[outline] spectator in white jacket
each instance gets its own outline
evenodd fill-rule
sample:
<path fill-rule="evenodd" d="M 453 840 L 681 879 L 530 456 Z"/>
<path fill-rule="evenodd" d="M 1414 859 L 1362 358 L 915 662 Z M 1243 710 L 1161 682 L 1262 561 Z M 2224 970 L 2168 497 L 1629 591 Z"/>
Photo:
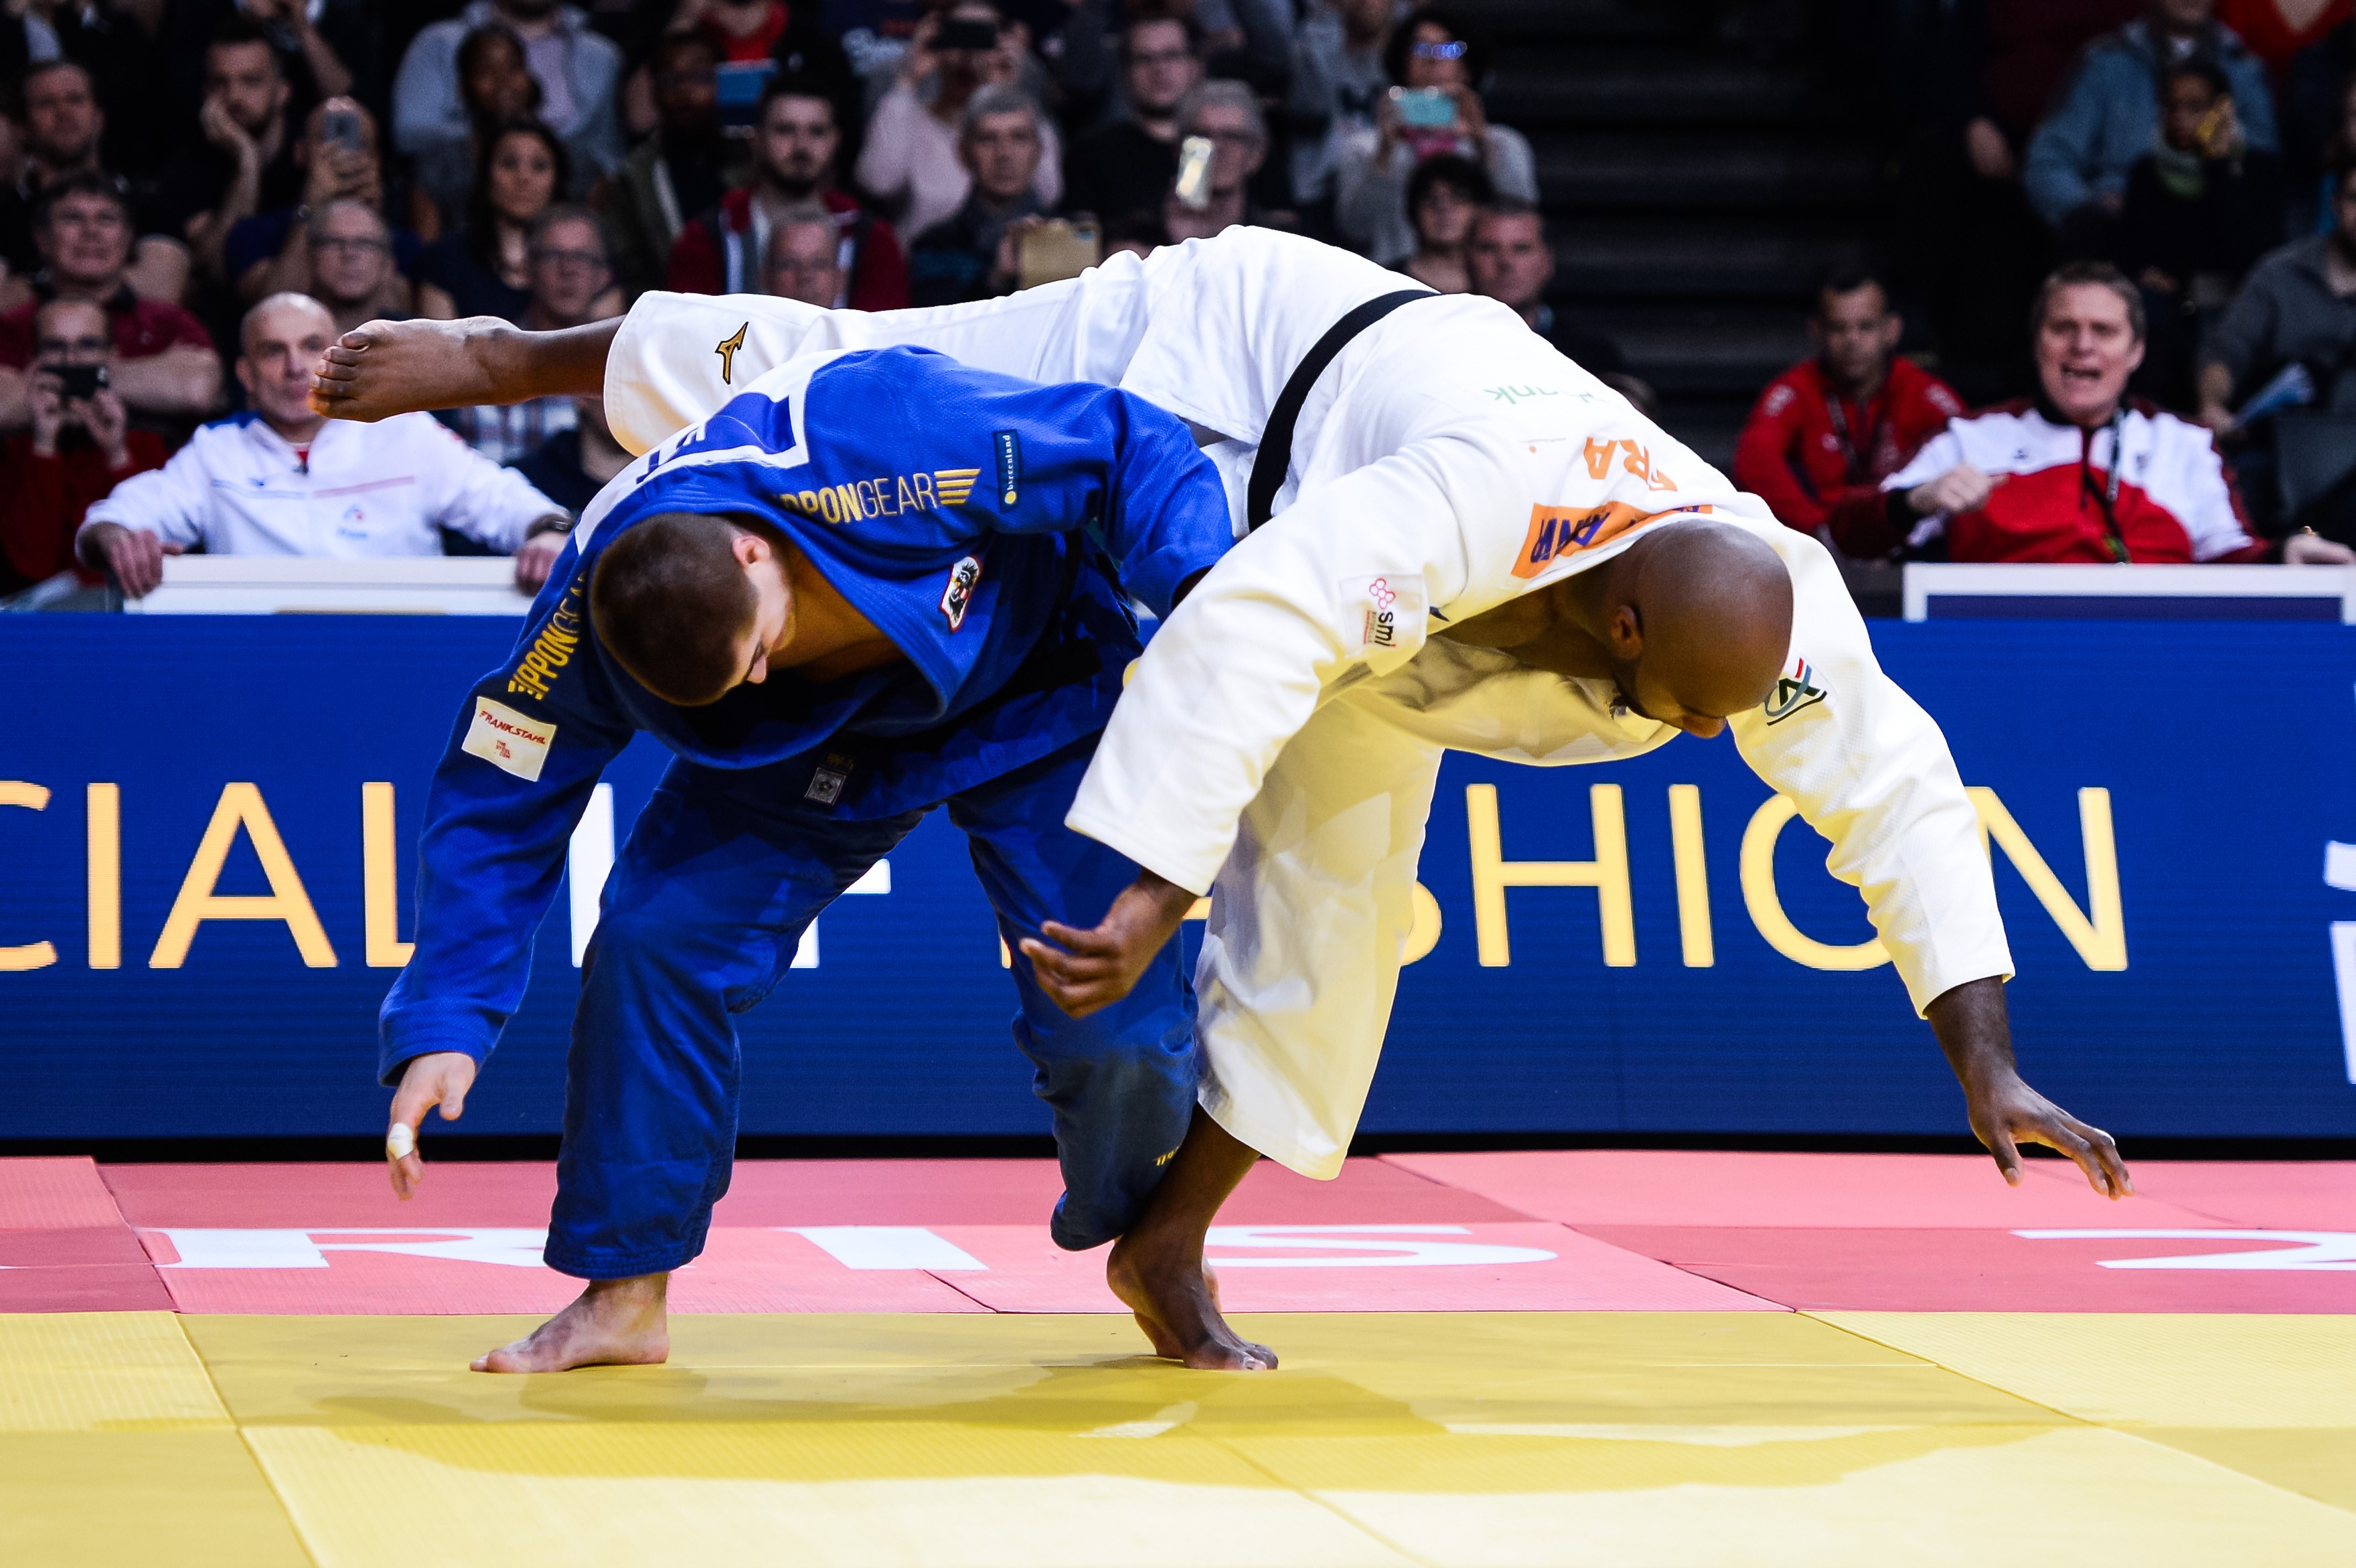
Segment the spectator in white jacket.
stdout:
<path fill-rule="evenodd" d="M 78 558 L 91 568 L 111 570 L 129 596 L 142 597 L 161 583 L 163 556 L 200 545 L 209 553 L 359 558 L 439 554 L 445 527 L 515 558 L 518 587 L 536 591 L 563 544 L 572 518 L 517 474 L 482 457 L 427 413 L 412 413 L 371 424 L 320 418 L 307 404 L 311 369 L 337 333 L 327 308 L 305 295 L 281 293 L 256 305 L 244 318 L 236 371 L 252 405 L 249 412 L 204 426 L 163 468 L 134 476 L 91 508 L 75 541 Z"/>
<path fill-rule="evenodd" d="M 1407 209 L 1407 184 L 1421 160 L 1446 152 L 1467 157 L 1484 167 L 1497 195 L 1534 202 L 1537 198 L 1534 154 L 1521 133 L 1488 122 L 1478 90 L 1489 68 L 1486 50 L 1478 35 L 1442 6 L 1422 6 L 1394 28 L 1385 54 L 1387 74 L 1398 90 L 1376 100 L 1374 128 L 1342 138 L 1334 168 L 1336 228 L 1380 264 L 1394 267 L 1416 252 L 1417 240 Z"/>

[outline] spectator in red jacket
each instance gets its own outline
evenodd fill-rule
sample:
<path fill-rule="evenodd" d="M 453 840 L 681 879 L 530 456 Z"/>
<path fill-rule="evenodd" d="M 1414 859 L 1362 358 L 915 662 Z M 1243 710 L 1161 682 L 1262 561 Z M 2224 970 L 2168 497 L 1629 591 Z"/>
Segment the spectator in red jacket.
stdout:
<path fill-rule="evenodd" d="M 906 261 L 890 223 L 869 214 L 834 184 L 841 142 L 833 102 L 820 84 L 806 79 L 779 75 L 766 87 L 757 109 L 753 135 L 754 183 L 728 192 L 718 205 L 684 225 L 671 251 L 664 286 L 675 292 L 715 294 L 764 292 L 762 275 L 771 227 L 779 212 L 798 203 L 817 199 L 834 214 L 840 231 L 845 293 L 837 306 L 873 311 L 904 308 L 910 303 Z"/>
<path fill-rule="evenodd" d="M 2196 424 L 2126 401 L 2126 382 L 2144 359 L 2146 332 L 2141 296 L 2135 285 L 2107 263 L 2077 262 L 2051 274 L 2036 304 L 2034 349 L 2041 396 L 1955 419 L 1904 467 L 1882 480 L 1882 496 L 1840 503 L 1829 524 L 1837 542 L 1854 554 L 1881 554 L 1899 545 L 1967 562 L 2151 563 L 2282 561 L 2296 564 L 2356 562 L 2356 550 L 2307 532 L 2273 543 L 2253 538 L 2209 432 Z"/>
<path fill-rule="evenodd" d="M 1910 460 L 1922 445 L 1965 410 L 1961 399 L 1943 381 L 1894 353 L 1904 326 L 1879 279 L 1864 272 L 1844 272 L 1828 277 L 1817 295 L 1817 311 L 1808 327 L 1819 354 L 1778 377 L 1761 396 L 1740 438 L 1732 473 L 1739 485 L 1766 499 L 1780 521 L 1804 532 L 1818 533 L 1843 499 L 1877 497 L 1880 480 Z"/>
<path fill-rule="evenodd" d="M 35 319 L 36 354 L 27 389 L 32 428 L 10 435 L 0 448 L 0 466 L 12 478 L 0 489 L 0 593 L 13 592 L 75 568 L 73 541 L 87 508 L 130 475 L 162 467 L 166 454 L 160 437 L 148 431 L 130 429 L 123 402 L 105 382 L 80 395 L 59 372 L 95 368 L 110 373 L 115 359 L 107 313 L 91 300 L 57 298 L 38 306 Z"/>

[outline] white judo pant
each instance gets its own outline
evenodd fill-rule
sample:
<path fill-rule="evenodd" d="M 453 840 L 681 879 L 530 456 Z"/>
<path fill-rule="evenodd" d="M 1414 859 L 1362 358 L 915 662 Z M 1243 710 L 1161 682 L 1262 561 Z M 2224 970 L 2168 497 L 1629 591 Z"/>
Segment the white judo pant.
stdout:
<path fill-rule="evenodd" d="M 1413 919 L 1416 872 L 1441 751 L 1382 717 L 1383 699 L 1365 689 L 1331 699 L 1286 746 L 1242 821 L 1234 851 L 1216 879 L 1197 976 L 1205 1110 L 1239 1140 L 1301 1174 L 1324 1180 L 1339 1174 L 1376 1067 Z M 633 311 L 609 360 L 607 414 L 624 445 L 640 451 L 725 401 L 706 344 L 745 328 L 743 353 L 753 374 L 797 356 L 832 349 L 915 346 L 946 353 L 975 367 L 1036 380 L 1119 384 L 1150 325 L 1153 305 L 1173 290 L 1172 268 L 1122 257 L 1079 278 L 978 304 L 884 313 L 836 311 L 762 296 L 661 296 L 659 311 Z M 1398 280 L 1370 267 L 1347 270 L 1330 298 L 1297 301 L 1291 329 L 1311 342 L 1351 306 Z M 1255 367 L 1269 403 L 1294 366 Z M 1248 465 L 1222 463 L 1237 480 Z M 1194 260 L 1165 251 L 1164 263 Z"/>

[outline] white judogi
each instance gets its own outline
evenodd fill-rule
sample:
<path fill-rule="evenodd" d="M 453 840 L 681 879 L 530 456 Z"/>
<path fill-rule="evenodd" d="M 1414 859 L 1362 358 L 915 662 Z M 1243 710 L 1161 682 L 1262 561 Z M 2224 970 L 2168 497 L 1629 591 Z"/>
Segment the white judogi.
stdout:
<path fill-rule="evenodd" d="M 2012 972 L 1976 814 L 1936 725 L 1883 674 L 1833 561 L 1492 301 L 1452 295 L 1403 306 L 1344 349 L 1307 397 L 1274 521 L 1240 542 L 1158 632 L 1108 727 L 1067 822 L 1214 903 L 1198 972 L 1206 1110 L 1243 1142 L 1310 1176 L 1335 1176 L 1363 1107 L 1392 1005 L 1436 770 L 1445 747 L 1543 765 L 1596 762 L 1647 752 L 1679 732 L 1620 708 L 1611 682 L 1565 679 L 1427 634 L 1611 558 L 1646 528 L 1706 514 L 1751 531 L 1778 552 L 1795 585 L 1793 661 L 1768 703 L 1729 723 L 1743 758 L 1833 844 L 1828 869 L 1858 889 L 1918 1010 L 1956 984 Z M 1227 476 L 1238 515 L 1251 456 L 1287 378 L 1335 319 L 1401 281 L 1360 258 L 1290 236 L 1241 229 L 982 305 L 862 316 L 753 296 L 644 295 L 623 327 L 607 362 L 606 410 L 616 436 L 639 451 L 704 414 L 780 360 L 814 350 L 915 343 L 1009 374 L 1119 384 L 1190 419 Z"/>

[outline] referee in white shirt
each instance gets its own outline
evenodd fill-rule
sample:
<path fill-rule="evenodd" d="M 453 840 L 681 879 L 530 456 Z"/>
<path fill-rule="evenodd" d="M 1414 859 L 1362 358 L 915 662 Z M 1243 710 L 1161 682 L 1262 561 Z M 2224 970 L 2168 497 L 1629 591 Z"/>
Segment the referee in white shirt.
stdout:
<path fill-rule="evenodd" d="M 426 413 L 415 413 L 373 424 L 322 419 L 306 405 L 312 368 L 337 333 L 327 310 L 307 295 L 287 293 L 263 299 L 243 319 L 237 371 L 252 406 L 249 412 L 206 425 L 162 469 L 134 476 L 90 508 L 77 538 L 78 555 L 88 566 L 111 570 L 127 596 L 142 597 L 162 580 L 162 557 L 200 544 L 210 553 L 357 558 L 440 554 L 443 526 L 516 557 L 517 585 L 529 594 L 542 583 L 573 522 L 569 515 L 513 470 L 492 464 Z"/>

